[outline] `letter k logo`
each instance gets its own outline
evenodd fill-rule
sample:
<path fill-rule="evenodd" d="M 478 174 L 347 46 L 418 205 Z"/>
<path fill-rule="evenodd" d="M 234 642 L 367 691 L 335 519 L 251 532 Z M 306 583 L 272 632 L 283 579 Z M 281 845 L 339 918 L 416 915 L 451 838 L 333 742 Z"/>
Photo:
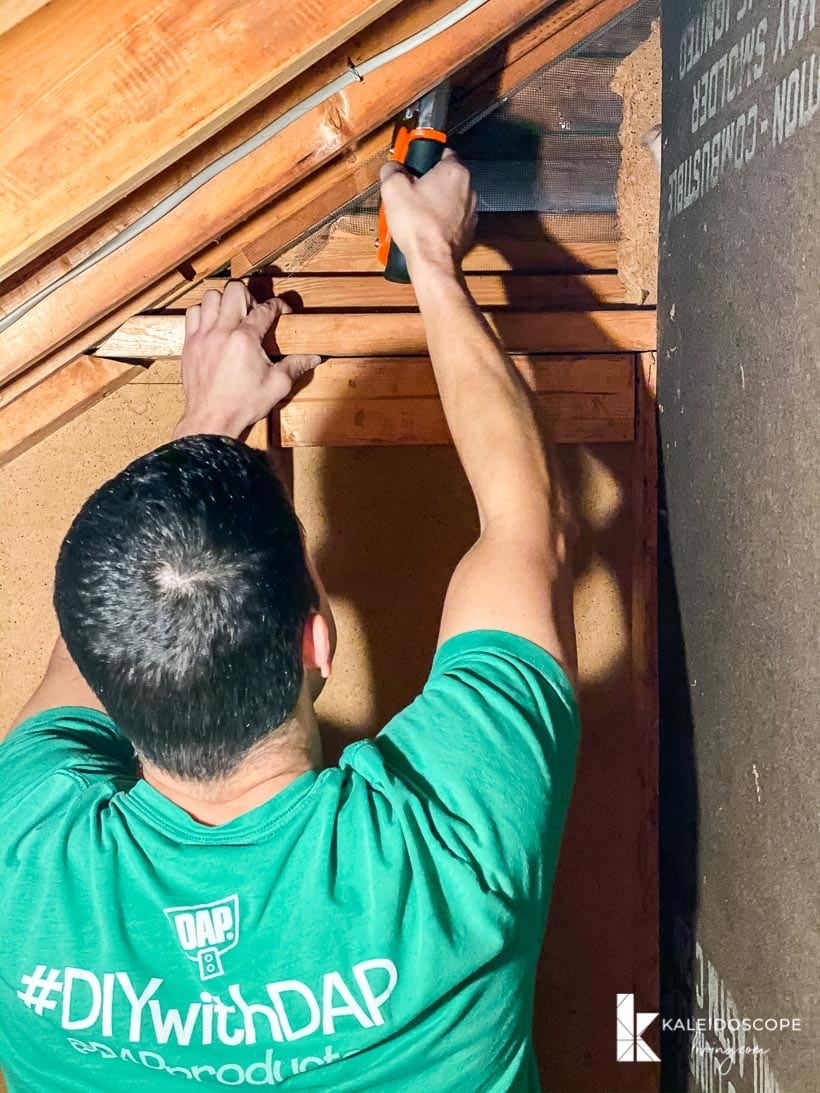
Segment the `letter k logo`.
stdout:
<path fill-rule="evenodd" d="M 639 1061 L 656 1062 L 660 1061 L 659 1056 L 642 1040 L 642 1034 L 657 1017 L 659 1013 L 635 1013 L 634 1004 L 634 994 L 622 994 L 618 993 L 616 1005 L 616 1061 L 635 1062 Z"/>

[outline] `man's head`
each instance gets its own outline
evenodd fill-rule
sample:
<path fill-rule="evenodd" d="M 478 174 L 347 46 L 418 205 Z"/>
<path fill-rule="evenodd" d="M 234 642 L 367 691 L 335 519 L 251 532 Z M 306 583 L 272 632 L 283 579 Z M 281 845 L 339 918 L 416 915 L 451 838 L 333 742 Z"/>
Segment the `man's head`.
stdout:
<path fill-rule="evenodd" d="M 84 505 L 64 539 L 57 564 L 54 600 L 63 638 L 80 671 L 144 760 L 182 779 L 207 780 L 229 775 L 252 747 L 289 718 L 299 698 L 306 668 L 329 665 L 327 628 L 318 616 L 320 597 L 308 564 L 297 519 L 279 483 L 262 455 L 226 437 L 197 436 L 175 441 L 139 459 L 99 489 Z"/>

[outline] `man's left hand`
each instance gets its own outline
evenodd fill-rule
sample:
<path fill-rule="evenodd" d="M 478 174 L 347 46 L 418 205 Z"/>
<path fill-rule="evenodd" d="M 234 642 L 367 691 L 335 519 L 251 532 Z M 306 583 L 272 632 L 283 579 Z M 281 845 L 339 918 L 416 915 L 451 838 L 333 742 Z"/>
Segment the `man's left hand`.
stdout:
<path fill-rule="evenodd" d="M 290 313 L 291 308 L 279 297 L 263 303 L 255 302 L 245 285 L 238 281 L 230 281 L 223 293 L 213 289 L 205 293 L 201 304 L 187 310 L 185 320 L 185 337 L 182 354 L 182 380 L 185 396 L 185 411 L 174 432 L 174 438 L 201 433 L 239 437 L 245 430 L 264 417 L 289 394 L 295 380 L 318 365 L 321 357 L 310 355 L 291 355 L 273 363 L 263 348 L 263 340 L 273 330 L 281 315 Z"/>

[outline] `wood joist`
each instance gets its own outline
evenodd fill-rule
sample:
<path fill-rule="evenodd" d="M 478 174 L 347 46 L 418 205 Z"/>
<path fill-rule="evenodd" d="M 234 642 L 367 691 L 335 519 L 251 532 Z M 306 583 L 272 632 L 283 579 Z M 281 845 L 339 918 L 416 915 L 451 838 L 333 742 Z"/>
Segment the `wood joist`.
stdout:
<path fill-rule="evenodd" d="M 506 93 L 630 5 L 630 0 L 489 0 L 455 28 L 341 92 L 197 192 L 158 224 L 43 301 L 4 332 L 0 374 L 0 459 L 7 460 L 132 376 L 134 365 L 86 355 L 132 316 L 180 296 L 229 261 L 236 272 L 247 272 L 371 183 L 390 138 L 392 120 L 406 103 L 457 70 L 453 110 L 468 115 L 491 97 Z M 340 24 L 347 17 L 362 26 L 381 15 L 354 38 L 339 45 L 338 27 L 328 29 L 323 58 L 237 118 L 230 89 L 220 87 L 222 127 L 193 149 L 187 137 L 176 145 L 184 156 L 152 176 L 85 227 L 64 237 L 0 285 L 0 312 L 7 313 L 86 256 L 200 169 L 347 67 L 408 36 L 456 6 L 455 0 L 430 0 L 425 4 L 356 4 L 350 1 L 335 12 Z M 467 262 L 467 270 L 492 276 L 473 285 L 483 307 L 512 306 L 521 311 L 555 307 L 596 310 L 619 305 L 623 291 L 614 277 L 614 237 L 565 240 L 519 236 L 509 218 L 491 218 L 490 238 L 480 238 Z M 340 236 L 329 242 L 323 273 L 343 271 L 354 279 L 375 272 L 372 254 Z M 21 23 L 7 37 L 28 34 L 36 44 L 39 24 L 75 0 L 57 0 Z M 406 307 L 407 300 L 380 281 L 377 307 Z M 336 283 L 316 309 L 341 307 L 345 286 Z M 511 270 L 565 276 L 541 283 L 508 276 Z M 622 348 L 638 351 L 655 343 L 649 334 Z M 77 222 L 66 205 L 64 231 Z M 292 289 L 302 295 L 308 286 L 304 280 Z M 95 151 L 94 162 L 100 168 L 105 154 Z M 286 62 L 298 70 L 302 64 L 295 56 Z M 309 263 L 301 272 L 313 275 L 317 266 Z"/>

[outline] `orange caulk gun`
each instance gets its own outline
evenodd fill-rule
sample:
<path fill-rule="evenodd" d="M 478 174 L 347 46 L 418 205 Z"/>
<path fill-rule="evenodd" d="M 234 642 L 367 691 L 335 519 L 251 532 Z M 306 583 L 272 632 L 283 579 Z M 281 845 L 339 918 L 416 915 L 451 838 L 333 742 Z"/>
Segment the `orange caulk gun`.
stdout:
<path fill-rule="evenodd" d="M 447 136 L 444 130 L 450 94 L 450 81 L 445 81 L 408 108 L 396 133 L 388 159 L 402 164 L 408 172 L 418 178 L 425 174 L 439 162 L 447 145 Z M 410 280 L 404 256 L 392 240 L 388 228 L 383 206 L 379 208 L 377 256 L 385 268 L 384 276 L 388 281 L 408 284 Z"/>

